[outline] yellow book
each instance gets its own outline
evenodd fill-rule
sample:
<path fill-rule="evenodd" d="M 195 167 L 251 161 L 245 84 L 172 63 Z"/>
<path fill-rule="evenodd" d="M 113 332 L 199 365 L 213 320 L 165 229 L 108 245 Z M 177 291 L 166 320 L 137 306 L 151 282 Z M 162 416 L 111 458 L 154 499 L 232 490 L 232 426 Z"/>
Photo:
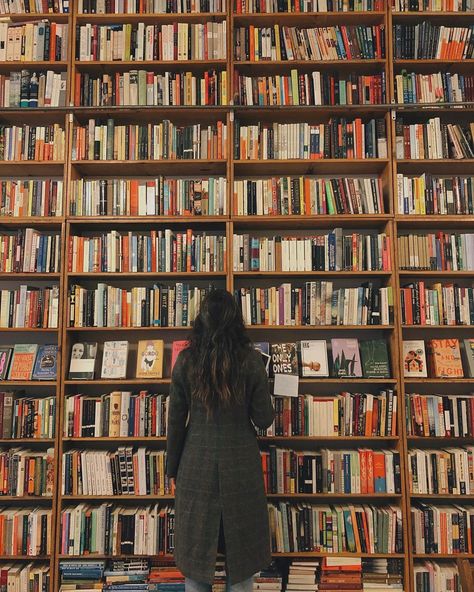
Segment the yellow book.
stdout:
<path fill-rule="evenodd" d="M 163 340 L 139 340 L 138 345 L 137 357 L 136 376 L 138 378 L 162 378 L 163 374 L 163 364 L 164 344 Z"/>

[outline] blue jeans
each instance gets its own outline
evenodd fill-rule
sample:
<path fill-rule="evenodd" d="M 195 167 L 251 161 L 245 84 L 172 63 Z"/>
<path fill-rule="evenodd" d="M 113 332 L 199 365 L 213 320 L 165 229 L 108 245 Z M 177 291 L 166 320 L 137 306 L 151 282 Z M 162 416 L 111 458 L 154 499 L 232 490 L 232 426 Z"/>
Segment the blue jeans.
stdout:
<path fill-rule="evenodd" d="M 240 582 L 230 585 L 229 580 L 227 580 L 226 587 L 226 592 L 253 592 L 253 577 L 252 577 Z M 211 592 L 212 588 L 211 584 L 202 583 L 186 577 L 185 580 L 185 592 Z"/>

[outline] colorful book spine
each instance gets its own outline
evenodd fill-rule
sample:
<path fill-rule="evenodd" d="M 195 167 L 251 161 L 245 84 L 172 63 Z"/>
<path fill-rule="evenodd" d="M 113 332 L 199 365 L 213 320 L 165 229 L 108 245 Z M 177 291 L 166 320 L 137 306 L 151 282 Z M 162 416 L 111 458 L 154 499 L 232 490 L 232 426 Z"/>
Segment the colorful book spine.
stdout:
<path fill-rule="evenodd" d="M 64 180 L 54 179 L 13 179 L 11 180 L 0 180 L 0 216 L 13 217 L 29 217 L 33 216 L 44 217 L 58 217 L 63 216 Z"/>
<path fill-rule="evenodd" d="M 0 245 L 2 254 L 0 260 L 0 271 L 3 273 L 60 273 L 60 259 L 61 249 L 60 234 L 55 234 L 43 233 L 31 228 L 18 229 L 15 234 L 4 234 L 0 235 Z"/>
<path fill-rule="evenodd" d="M 0 161 L 62 161 L 65 157 L 65 131 L 58 123 L 44 126 L 31 126 L 27 125 L 19 126 L 14 125 L 12 126 L 4 125 L 0 126 Z"/>

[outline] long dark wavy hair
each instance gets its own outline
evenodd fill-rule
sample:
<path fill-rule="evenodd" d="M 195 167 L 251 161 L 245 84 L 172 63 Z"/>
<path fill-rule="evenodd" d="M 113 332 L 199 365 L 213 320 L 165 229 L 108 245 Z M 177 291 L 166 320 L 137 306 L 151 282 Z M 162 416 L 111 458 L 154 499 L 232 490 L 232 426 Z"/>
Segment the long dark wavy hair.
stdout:
<path fill-rule="evenodd" d="M 222 289 L 213 289 L 205 296 L 201 304 L 200 311 L 195 320 L 190 337 L 188 350 L 191 357 L 194 376 L 194 386 L 193 396 L 204 404 L 209 418 L 217 409 L 230 406 L 236 403 L 242 402 L 243 390 L 240 386 L 239 373 L 243 359 L 252 345 L 246 332 L 240 307 L 231 293 Z"/>

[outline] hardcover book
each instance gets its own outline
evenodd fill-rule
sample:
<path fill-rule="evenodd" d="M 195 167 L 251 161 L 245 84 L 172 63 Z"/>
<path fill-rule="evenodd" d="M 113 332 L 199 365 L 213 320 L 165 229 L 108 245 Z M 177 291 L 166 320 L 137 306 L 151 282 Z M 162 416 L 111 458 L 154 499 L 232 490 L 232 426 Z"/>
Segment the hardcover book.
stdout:
<path fill-rule="evenodd" d="M 405 340 L 403 343 L 403 355 L 404 377 L 414 378 L 427 377 L 427 369 L 425 348 L 425 344 L 423 340 Z"/>
<path fill-rule="evenodd" d="M 55 344 L 51 344 L 47 345 L 41 345 L 38 350 L 32 376 L 34 380 L 56 380 L 57 374 L 57 360 L 58 346 Z"/>
<path fill-rule="evenodd" d="M 331 341 L 333 372 L 333 376 L 338 377 L 362 377 L 362 369 L 361 365 L 358 340 L 354 338 L 345 339 L 337 338 L 333 338 Z"/>
<path fill-rule="evenodd" d="M 96 342 L 92 343 L 86 343 L 82 342 L 73 344 L 71 351 L 70 367 L 68 376 L 70 380 L 93 380 L 95 376 L 95 368 L 97 355 L 98 345 Z"/>
<path fill-rule="evenodd" d="M 298 373 L 298 366 L 297 343 L 279 343 L 271 345 L 271 369 L 274 380 L 274 394 L 284 396 L 297 396 L 299 380 Z"/>
<path fill-rule="evenodd" d="M 13 347 L 0 347 L 0 380 L 5 380 L 8 374 L 8 371 L 13 351 Z"/>
<path fill-rule="evenodd" d="M 188 347 L 189 343 L 187 340 L 181 340 L 179 341 L 173 341 L 172 346 L 171 372 L 173 369 L 175 364 L 178 357 L 179 353 Z"/>
<path fill-rule="evenodd" d="M 9 380 L 26 381 L 31 380 L 33 368 L 38 348 L 38 344 L 16 344 L 14 348 L 12 360 L 9 372 Z"/>
<path fill-rule="evenodd" d="M 460 351 L 459 340 L 455 338 L 450 338 L 446 339 L 432 339 L 427 342 L 431 375 L 437 378 L 462 378 L 464 376 Z"/>
<path fill-rule="evenodd" d="M 474 338 L 463 339 L 463 346 L 462 353 L 464 360 L 464 368 L 466 373 L 470 378 L 474 378 Z"/>
<path fill-rule="evenodd" d="M 270 363 L 271 359 L 270 350 L 270 344 L 267 342 L 254 342 L 254 348 L 261 353 L 263 363 L 264 363 L 267 374 L 268 376 L 270 371 Z"/>
<path fill-rule="evenodd" d="M 106 379 L 126 379 L 129 341 L 106 341 L 104 345 L 102 363 L 101 378 Z"/>
<path fill-rule="evenodd" d="M 164 344 L 163 340 L 140 340 L 138 344 L 136 372 L 136 378 L 162 378 L 163 374 L 163 364 Z"/>
<path fill-rule="evenodd" d="M 300 342 L 300 352 L 301 376 L 306 377 L 325 377 L 329 376 L 328 360 L 327 353 L 327 345 L 325 340 L 305 340 Z"/>
<path fill-rule="evenodd" d="M 390 378 L 390 366 L 387 342 L 383 339 L 376 339 L 372 340 L 361 341 L 360 346 L 360 351 L 362 363 L 363 375 L 366 378 Z"/>

